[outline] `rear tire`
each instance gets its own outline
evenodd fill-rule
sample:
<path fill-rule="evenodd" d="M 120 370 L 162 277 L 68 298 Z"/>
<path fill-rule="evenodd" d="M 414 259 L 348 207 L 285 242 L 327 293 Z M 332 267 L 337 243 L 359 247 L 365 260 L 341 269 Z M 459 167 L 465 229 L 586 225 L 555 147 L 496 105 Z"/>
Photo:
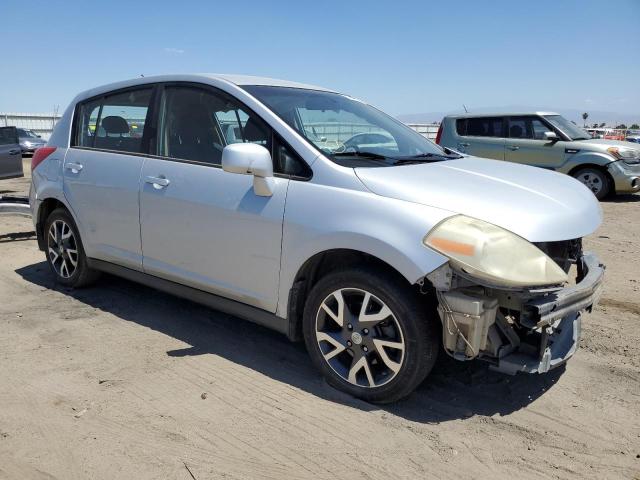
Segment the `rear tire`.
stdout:
<path fill-rule="evenodd" d="M 45 252 L 49 266 L 57 282 L 65 286 L 76 288 L 83 287 L 95 282 L 99 276 L 99 272 L 89 268 L 84 250 L 76 224 L 67 210 L 63 208 L 57 208 L 47 218 L 44 231 L 45 239 Z"/>
<path fill-rule="evenodd" d="M 397 401 L 410 394 L 424 379 L 432 369 L 437 358 L 440 339 L 438 331 L 437 312 L 424 301 L 401 276 L 380 268 L 360 267 L 331 273 L 324 277 L 312 288 L 307 299 L 303 316 L 303 330 L 306 346 L 312 361 L 330 385 L 351 395 L 373 403 L 387 403 Z"/>
<path fill-rule="evenodd" d="M 605 172 L 597 168 L 591 167 L 585 167 L 587 168 L 582 168 L 573 172 L 572 176 L 582 183 L 593 192 L 597 199 L 601 200 L 607 197 L 611 190 L 611 186 L 609 178 Z"/>

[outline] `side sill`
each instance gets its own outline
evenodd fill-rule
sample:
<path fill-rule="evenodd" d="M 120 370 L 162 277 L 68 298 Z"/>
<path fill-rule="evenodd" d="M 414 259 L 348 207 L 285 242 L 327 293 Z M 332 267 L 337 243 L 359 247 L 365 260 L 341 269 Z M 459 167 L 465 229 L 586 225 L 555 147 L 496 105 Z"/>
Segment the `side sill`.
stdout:
<path fill-rule="evenodd" d="M 93 269 L 115 275 L 185 299 L 207 306 L 211 308 L 255 323 L 289 336 L 289 324 L 287 320 L 264 310 L 213 294 L 177 283 L 152 275 L 100 260 L 88 258 L 88 266 Z"/>

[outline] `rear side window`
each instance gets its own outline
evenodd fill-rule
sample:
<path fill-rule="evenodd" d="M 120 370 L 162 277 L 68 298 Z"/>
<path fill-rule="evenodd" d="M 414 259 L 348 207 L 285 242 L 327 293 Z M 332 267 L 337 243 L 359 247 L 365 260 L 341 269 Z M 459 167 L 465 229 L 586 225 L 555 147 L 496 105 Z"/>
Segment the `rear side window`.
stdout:
<path fill-rule="evenodd" d="M 15 127 L 2 127 L 0 130 L 0 145 L 13 145 L 18 143 L 17 133 Z"/>
<path fill-rule="evenodd" d="M 503 119 L 500 117 L 483 117 L 479 118 L 468 118 L 456 120 L 456 128 L 458 135 L 463 136 L 492 137 L 503 137 Z"/>
<path fill-rule="evenodd" d="M 76 129 L 76 146 L 88 147 L 100 149 L 136 153 L 142 152 L 142 142 L 147 116 L 152 94 L 151 87 L 137 90 L 131 90 L 91 100 L 80 105 Z"/>

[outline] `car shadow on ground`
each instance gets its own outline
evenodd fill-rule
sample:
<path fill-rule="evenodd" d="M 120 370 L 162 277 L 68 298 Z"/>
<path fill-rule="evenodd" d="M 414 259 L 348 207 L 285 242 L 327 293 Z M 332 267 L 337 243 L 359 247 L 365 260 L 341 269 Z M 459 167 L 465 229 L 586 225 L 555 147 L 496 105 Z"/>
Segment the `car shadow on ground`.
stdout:
<path fill-rule="evenodd" d="M 512 377 L 493 372 L 482 362 L 457 362 L 442 354 L 434 370 L 424 383 L 407 399 L 391 405 L 372 405 L 336 391 L 325 383 L 313 367 L 302 343 L 291 343 L 285 336 L 251 323 L 110 275 L 104 275 L 96 286 L 84 289 L 74 290 L 56 284 L 45 261 L 18 269 L 16 273 L 28 282 L 60 292 L 93 307 L 175 338 L 190 346 L 165 353 L 173 358 L 209 354 L 217 355 L 276 380 L 289 384 L 324 399 L 366 411 L 383 410 L 410 420 L 425 423 L 435 423 L 467 418 L 477 415 L 505 415 L 527 406 L 553 386 L 563 372 L 563 367 L 544 375 L 519 375 Z"/>
<path fill-rule="evenodd" d="M 617 195 L 608 196 L 608 197 L 602 201 L 606 203 L 629 203 L 640 202 L 640 194 L 621 194 Z"/>

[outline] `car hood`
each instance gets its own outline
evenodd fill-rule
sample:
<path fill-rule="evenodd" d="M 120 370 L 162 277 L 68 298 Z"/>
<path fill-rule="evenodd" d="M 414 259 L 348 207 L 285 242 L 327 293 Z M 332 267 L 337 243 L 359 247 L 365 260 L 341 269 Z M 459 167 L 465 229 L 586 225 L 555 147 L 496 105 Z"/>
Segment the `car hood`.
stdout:
<path fill-rule="evenodd" d="M 586 140 L 578 140 L 570 142 L 572 144 L 571 147 L 582 148 L 587 148 L 590 150 L 605 151 L 611 147 L 638 148 L 632 142 L 616 140 L 598 139 L 590 139 Z"/>
<path fill-rule="evenodd" d="M 40 144 L 44 145 L 46 142 L 45 140 L 41 138 L 27 137 L 19 137 L 19 141 L 20 143 L 24 143 L 28 142 L 32 144 Z"/>
<path fill-rule="evenodd" d="M 356 174 L 368 189 L 379 195 L 439 208 L 458 214 L 462 214 L 489 222 L 511 231 L 532 242 L 565 240 L 582 237 L 595 231 L 602 221 L 602 212 L 599 204 L 592 192 L 576 180 L 566 175 L 538 168 L 494 160 L 466 157 L 456 160 L 381 168 L 356 168 Z"/>

